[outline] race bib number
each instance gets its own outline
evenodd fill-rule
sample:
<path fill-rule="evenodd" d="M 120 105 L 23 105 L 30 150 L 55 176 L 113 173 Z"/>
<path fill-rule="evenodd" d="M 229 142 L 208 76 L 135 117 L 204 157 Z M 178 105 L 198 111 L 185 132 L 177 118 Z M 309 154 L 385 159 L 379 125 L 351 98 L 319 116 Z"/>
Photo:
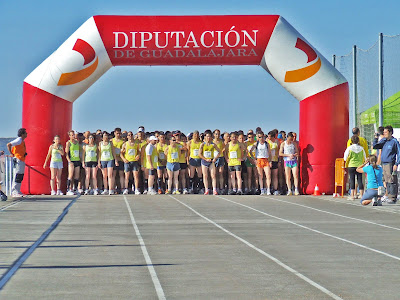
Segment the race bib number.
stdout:
<path fill-rule="evenodd" d="M 194 156 L 198 156 L 199 154 L 199 149 L 194 149 L 193 152 Z"/>
<path fill-rule="evenodd" d="M 136 156 L 136 150 L 134 149 L 128 149 L 128 155 L 132 156 Z"/>
<path fill-rule="evenodd" d="M 92 150 L 87 152 L 88 157 L 93 158 L 95 157 L 95 151 Z"/>
<path fill-rule="evenodd" d="M 271 149 L 271 154 L 274 158 L 276 151 L 275 149 Z"/>
<path fill-rule="evenodd" d="M 73 151 L 74 157 L 79 157 L 79 150 L 75 150 Z"/>
<path fill-rule="evenodd" d="M 237 153 L 236 151 L 230 151 L 230 159 L 237 159 L 238 158 Z"/>
<path fill-rule="evenodd" d="M 111 155 L 110 151 L 105 151 L 103 152 L 102 153 L 102 160 L 107 160 L 111 159 Z"/>
<path fill-rule="evenodd" d="M 211 159 L 212 155 L 212 152 L 210 151 L 204 151 L 204 157 L 208 159 Z"/>
<path fill-rule="evenodd" d="M 218 151 L 214 151 L 214 158 L 218 156 L 219 152 Z"/>
<path fill-rule="evenodd" d="M 178 152 L 171 152 L 171 158 L 174 159 L 178 159 Z"/>
<path fill-rule="evenodd" d="M 60 160 L 61 158 L 61 154 L 59 152 L 55 152 L 54 157 L 55 159 Z"/>
<path fill-rule="evenodd" d="M 118 155 L 121 153 L 121 149 L 119 148 L 115 148 L 115 152 L 117 156 Z"/>
<path fill-rule="evenodd" d="M 156 163 L 158 162 L 158 156 L 154 156 L 153 162 Z"/>
<path fill-rule="evenodd" d="M 165 154 L 162 152 L 159 153 L 159 157 L 161 160 L 165 159 Z"/>

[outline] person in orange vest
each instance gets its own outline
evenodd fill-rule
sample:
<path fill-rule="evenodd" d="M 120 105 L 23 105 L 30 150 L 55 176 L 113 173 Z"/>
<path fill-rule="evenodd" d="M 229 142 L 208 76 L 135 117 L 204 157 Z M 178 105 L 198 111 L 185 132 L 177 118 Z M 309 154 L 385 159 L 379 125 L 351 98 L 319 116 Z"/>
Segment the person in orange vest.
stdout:
<path fill-rule="evenodd" d="M 22 181 L 24 177 L 25 163 L 25 158 L 27 154 L 26 152 L 26 148 L 24 140 L 25 140 L 27 136 L 27 132 L 25 128 L 20 128 L 18 131 L 18 136 L 19 137 L 7 144 L 7 148 L 11 155 L 14 159 L 15 179 L 13 183 L 12 190 L 12 197 L 24 197 L 20 190 Z"/>

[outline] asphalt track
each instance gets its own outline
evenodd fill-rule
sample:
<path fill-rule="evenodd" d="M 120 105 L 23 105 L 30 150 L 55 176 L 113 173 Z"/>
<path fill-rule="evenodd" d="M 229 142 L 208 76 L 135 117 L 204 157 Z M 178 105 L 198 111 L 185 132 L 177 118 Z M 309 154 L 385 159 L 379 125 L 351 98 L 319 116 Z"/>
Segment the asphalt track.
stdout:
<path fill-rule="evenodd" d="M 161 195 L 153 196 L 120 195 L 67 197 L 36 196 L 19 201 L 0 202 L 0 299 L 305 299 L 400 299 L 400 205 L 388 205 L 380 207 L 361 207 L 358 203 L 339 198 L 304 196 L 241 196 Z"/>

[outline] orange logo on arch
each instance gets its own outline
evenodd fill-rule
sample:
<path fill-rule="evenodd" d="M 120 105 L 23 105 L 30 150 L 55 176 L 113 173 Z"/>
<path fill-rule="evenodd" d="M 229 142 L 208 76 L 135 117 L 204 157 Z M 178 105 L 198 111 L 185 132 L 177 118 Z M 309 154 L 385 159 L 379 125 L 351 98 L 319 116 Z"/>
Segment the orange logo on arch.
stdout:
<path fill-rule="evenodd" d="M 84 60 L 84 67 L 94 61 L 94 63 L 83 69 L 78 71 L 67 73 L 62 73 L 57 85 L 60 86 L 67 85 L 71 85 L 82 81 L 90 76 L 97 69 L 98 63 L 98 57 L 96 57 L 96 53 L 92 46 L 83 40 L 79 39 L 78 38 L 72 50 L 79 52 L 83 56 Z"/>
<path fill-rule="evenodd" d="M 295 47 L 302 51 L 306 54 L 308 59 L 307 62 L 308 63 L 318 58 L 316 62 L 309 66 L 302 68 L 294 70 L 288 71 L 286 72 L 284 82 L 298 82 L 303 81 L 313 76 L 320 70 L 321 66 L 321 60 L 318 56 L 316 52 L 305 42 L 302 39 L 298 38 Z"/>

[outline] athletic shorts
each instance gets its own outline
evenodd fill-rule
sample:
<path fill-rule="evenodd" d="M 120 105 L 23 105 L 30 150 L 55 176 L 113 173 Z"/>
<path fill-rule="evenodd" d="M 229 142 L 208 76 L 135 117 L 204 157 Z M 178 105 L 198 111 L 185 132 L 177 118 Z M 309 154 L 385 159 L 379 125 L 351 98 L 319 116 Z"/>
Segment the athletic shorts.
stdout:
<path fill-rule="evenodd" d="M 98 163 L 99 162 L 90 161 L 89 162 L 85 162 L 85 167 L 89 168 L 93 168 L 97 167 Z"/>
<path fill-rule="evenodd" d="M 202 159 L 201 161 L 201 165 L 202 165 L 209 168 L 212 163 L 212 160 L 211 162 L 207 162 L 207 161 Z"/>
<path fill-rule="evenodd" d="M 262 168 L 269 167 L 269 162 L 268 158 L 258 158 L 257 161 L 257 167 Z"/>
<path fill-rule="evenodd" d="M 195 167 L 200 167 L 201 165 L 202 159 L 198 158 L 189 158 L 189 165 Z"/>
<path fill-rule="evenodd" d="M 59 169 L 63 169 L 63 164 L 62 160 L 61 162 L 55 162 L 51 161 L 50 164 L 50 168 Z"/>
<path fill-rule="evenodd" d="M 118 166 L 114 165 L 114 170 L 123 171 L 124 171 L 124 162 L 122 161 L 118 161 L 119 166 L 118 164 Z"/>
<path fill-rule="evenodd" d="M 246 158 L 245 163 L 246 167 L 256 167 L 256 165 L 252 164 L 248 158 Z"/>
<path fill-rule="evenodd" d="M 173 172 L 175 171 L 179 171 L 180 169 L 180 163 L 176 162 L 173 163 L 167 162 L 166 168 L 168 168 L 166 169 Z"/>
<path fill-rule="evenodd" d="M 166 166 L 157 166 L 157 170 L 165 170 L 166 168 Z"/>
<path fill-rule="evenodd" d="M 241 165 L 238 165 L 234 166 L 228 166 L 228 168 L 230 172 L 237 171 L 241 171 L 242 169 Z"/>
<path fill-rule="evenodd" d="M 293 168 L 297 166 L 297 160 L 291 160 L 289 161 L 284 161 L 284 166 L 286 167 Z"/>
<path fill-rule="evenodd" d="M 218 168 L 219 167 L 221 167 L 225 165 L 225 158 L 223 157 L 219 157 L 215 162 L 215 166 Z"/>
<path fill-rule="evenodd" d="M 109 160 L 111 161 L 103 161 L 99 162 L 101 163 L 101 168 L 105 169 L 106 168 L 113 168 L 115 164 L 114 160 Z"/>
<path fill-rule="evenodd" d="M 180 163 L 180 169 L 182 170 L 187 169 L 187 163 Z"/>
<path fill-rule="evenodd" d="M 124 163 L 124 170 L 125 172 L 138 171 L 140 170 L 140 167 L 138 161 L 130 161 L 132 162 Z"/>
<path fill-rule="evenodd" d="M 70 161 L 74 164 L 74 168 L 78 167 L 82 167 L 81 161 Z"/>
<path fill-rule="evenodd" d="M 278 169 L 279 165 L 278 161 L 272 161 L 272 165 L 271 169 L 273 170 L 274 169 Z"/>
<path fill-rule="evenodd" d="M 149 176 L 150 175 L 156 175 L 156 169 L 148 169 Z"/>

